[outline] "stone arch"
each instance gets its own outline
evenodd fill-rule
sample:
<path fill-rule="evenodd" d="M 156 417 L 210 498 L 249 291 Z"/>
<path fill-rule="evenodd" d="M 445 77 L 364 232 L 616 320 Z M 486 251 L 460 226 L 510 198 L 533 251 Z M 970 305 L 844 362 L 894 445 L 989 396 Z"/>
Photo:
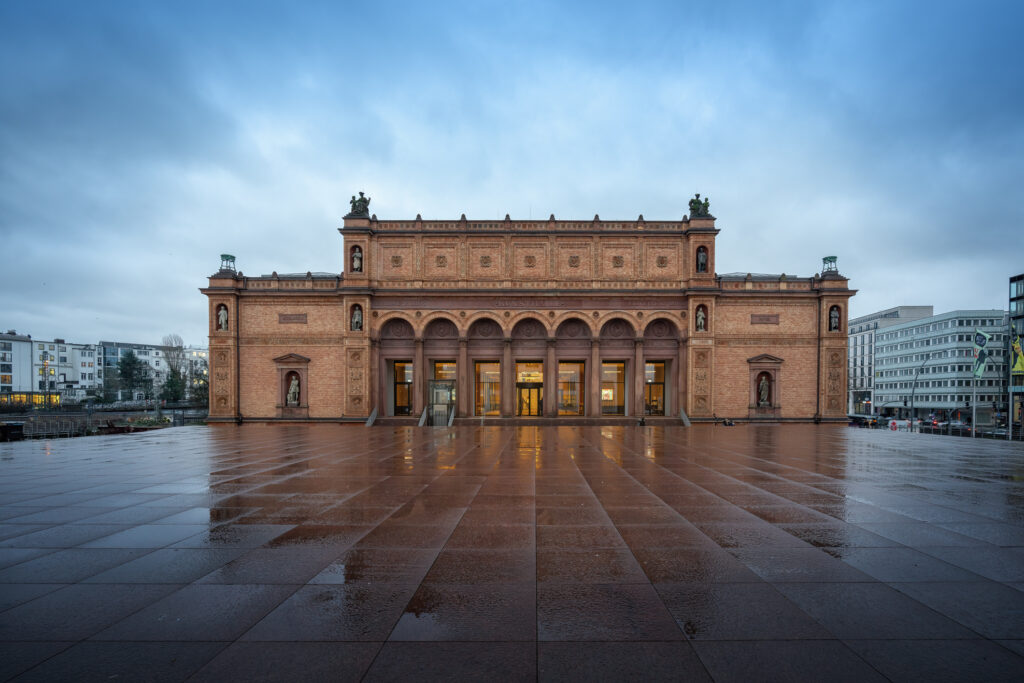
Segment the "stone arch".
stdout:
<path fill-rule="evenodd" d="M 457 340 L 459 336 L 459 329 L 457 324 L 452 320 L 446 316 L 437 316 L 424 323 L 422 335 L 424 339 L 441 340 Z"/>
<path fill-rule="evenodd" d="M 573 315 L 560 320 L 554 335 L 557 339 L 571 341 L 589 341 L 592 336 L 592 330 L 586 320 L 581 315 Z"/>
<path fill-rule="evenodd" d="M 499 320 L 488 315 L 481 315 L 471 320 L 467 328 L 467 332 L 466 336 L 470 339 L 478 340 L 501 341 L 504 337 L 504 330 Z"/>
<path fill-rule="evenodd" d="M 455 317 L 449 313 L 441 311 L 435 311 L 425 315 L 417 323 L 416 327 L 418 333 L 422 336 L 429 325 L 435 321 L 440 319 L 445 320 L 451 323 L 455 326 L 457 332 L 456 337 L 464 333 L 464 331 Z"/>
<path fill-rule="evenodd" d="M 602 324 L 600 331 L 600 336 L 602 340 L 627 340 L 632 341 L 636 336 L 636 330 L 632 324 L 626 319 L 620 316 L 616 316 L 609 319 Z"/>
<path fill-rule="evenodd" d="M 553 322 L 553 328 L 556 332 L 555 336 L 558 336 L 558 329 L 565 323 L 571 320 L 577 320 L 583 323 L 587 328 L 589 337 L 592 338 L 596 337 L 598 333 L 598 329 L 593 321 L 592 316 L 580 311 L 567 311 L 558 315 Z"/>
<path fill-rule="evenodd" d="M 542 341 L 549 336 L 549 331 L 545 323 L 539 318 L 531 314 L 527 314 L 518 319 L 512 327 L 510 337 L 515 340 L 521 340 Z"/>
<path fill-rule="evenodd" d="M 380 331 L 380 340 L 405 340 L 412 341 L 414 337 L 414 327 L 412 323 L 403 316 L 396 314 L 389 317 L 381 324 Z"/>
<path fill-rule="evenodd" d="M 659 317 L 653 317 L 648 322 L 644 330 L 644 337 L 646 341 L 674 341 L 680 337 L 680 329 L 676 321 L 663 315 L 654 314 Z"/>

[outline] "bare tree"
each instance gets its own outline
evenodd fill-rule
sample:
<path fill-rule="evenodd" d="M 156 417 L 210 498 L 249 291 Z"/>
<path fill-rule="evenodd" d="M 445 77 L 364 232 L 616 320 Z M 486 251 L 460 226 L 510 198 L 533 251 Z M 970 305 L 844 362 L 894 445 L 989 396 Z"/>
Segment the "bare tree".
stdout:
<path fill-rule="evenodd" d="M 169 371 L 181 375 L 184 369 L 185 359 L 185 354 L 183 341 L 180 335 L 172 333 L 164 336 L 162 342 L 167 365 Z"/>

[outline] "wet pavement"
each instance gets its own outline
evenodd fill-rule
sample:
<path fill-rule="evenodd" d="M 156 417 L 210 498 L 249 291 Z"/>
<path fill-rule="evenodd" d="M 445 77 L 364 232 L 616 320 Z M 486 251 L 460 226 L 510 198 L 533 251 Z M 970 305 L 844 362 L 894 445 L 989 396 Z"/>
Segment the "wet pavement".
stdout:
<path fill-rule="evenodd" d="M 0 444 L 0 680 L 556 680 L 990 680 L 1024 679 L 1024 445 L 813 425 L 656 427 L 547 427 L 367 428 L 349 425 L 178 427 L 146 434 Z"/>

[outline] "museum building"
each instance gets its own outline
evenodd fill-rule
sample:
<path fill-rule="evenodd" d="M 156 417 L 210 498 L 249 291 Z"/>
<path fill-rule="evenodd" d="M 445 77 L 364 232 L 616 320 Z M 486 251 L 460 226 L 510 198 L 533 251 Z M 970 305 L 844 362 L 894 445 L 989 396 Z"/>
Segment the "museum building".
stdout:
<path fill-rule="evenodd" d="M 340 229 L 345 272 L 249 276 L 235 270 L 234 256 L 222 255 L 221 268 L 201 291 L 208 297 L 210 329 L 210 421 L 377 421 L 440 425 L 467 418 L 481 423 L 523 420 L 606 422 L 643 418 L 654 421 L 695 420 L 844 421 L 846 407 L 848 302 L 853 293 L 831 257 L 824 258 L 822 272 L 811 277 L 745 273 L 715 274 L 717 221 L 699 195 L 690 201 L 690 214 L 677 221 L 619 220 L 503 220 L 382 220 L 368 212 L 369 199 L 360 194 Z"/>

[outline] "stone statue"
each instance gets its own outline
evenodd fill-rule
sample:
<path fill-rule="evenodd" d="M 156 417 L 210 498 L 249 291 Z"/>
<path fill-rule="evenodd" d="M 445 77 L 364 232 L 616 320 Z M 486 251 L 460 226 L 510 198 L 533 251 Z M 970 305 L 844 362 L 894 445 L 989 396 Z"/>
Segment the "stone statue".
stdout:
<path fill-rule="evenodd" d="M 362 331 L 363 319 L 361 308 L 357 305 L 353 307 L 351 319 L 351 331 Z"/>
<path fill-rule="evenodd" d="M 368 207 L 371 201 L 369 197 L 365 197 L 364 192 L 359 192 L 359 197 L 352 196 L 350 201 L 351 209 L 349 216 L 356 217 L 369 217 Z"/>
<path fill-rule="evenodd" d="M 297 407 L 299 404 L 299 380 L 297 376 L 293 375 L 291 380 L 286 399 L 286 404 L 289 406 L 293 406 Z"/>
<path fill-rule="evenodd" d="M 228 311 L 226 306 L 220 305 L 217 310 L 217 329 L 220 331 L 228 331 Z"/>
<path fill-rule="evenodd" d="M 769 389 L 770 387 L 767 375 L 762 375 L 758 387 L 758 407 L 766 407 L 770 405 L 769 398 Z"/>
<path fill-rule="evenodd" d="M 698 307 L 696 315 L 696 331 L 706 331 L 706 315 L 703 307 Z"/>
<path fill-rule="evenodd" d="M 352 272 L 362 272 L 362 252 L 360 247 L 356 246 L 352 251 L 351 264 L 352 262 L 351 268 Z"/>
<path fill-rule="evenodd" d="M 694 198 L 689 201 L 690 218 L 710 217 L 709 208 L 710 206 L 708 197 L 701 201 L 700 198 L 700 194 L 696 193 Z"/>
<path fill-rule="evenodd" d="M 829 331 L 839 331 L 840 327 L 839 315 L 839 311 L 838 307 L 832 307 L 829 314 Z"/>
<path fill-rule="evenodd" d="M 697 253 L 697 272 L 703 273 L 707 272 L 707 265 L 708 257 L 707 250 L 703 247 L 699 247 Z"/>

